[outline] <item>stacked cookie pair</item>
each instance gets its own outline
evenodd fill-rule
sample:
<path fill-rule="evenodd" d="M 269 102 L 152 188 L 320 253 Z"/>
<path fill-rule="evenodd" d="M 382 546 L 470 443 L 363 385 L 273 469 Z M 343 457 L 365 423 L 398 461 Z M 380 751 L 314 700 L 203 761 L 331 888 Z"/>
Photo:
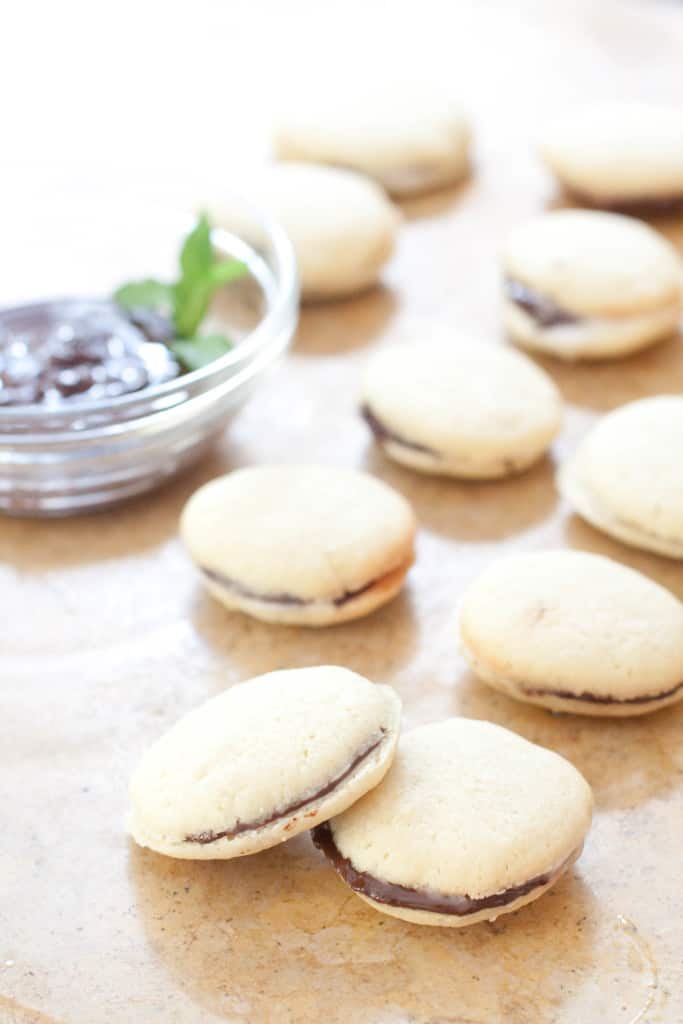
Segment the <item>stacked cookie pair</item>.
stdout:
<path fill-rule="evenodd" d="M 341 668 L 328 666 L 275 672 L 234 687 L 187 715 L 145 753 L 132 779 L 129 828 L 137 843 L 169 856 L 187 859 L 227 859 L 259 852 L 312 828 L 314 841 L 347 885 L 377 910 L 417 923 L 458 927 L 513 911 L 546 892 L 578 856 L 591 821 L 592 797 L 584 778 L 563 758 L 490 723 L 455 718 L 418 728 L 399 738 L 401 704 L 396 692 Z"/>

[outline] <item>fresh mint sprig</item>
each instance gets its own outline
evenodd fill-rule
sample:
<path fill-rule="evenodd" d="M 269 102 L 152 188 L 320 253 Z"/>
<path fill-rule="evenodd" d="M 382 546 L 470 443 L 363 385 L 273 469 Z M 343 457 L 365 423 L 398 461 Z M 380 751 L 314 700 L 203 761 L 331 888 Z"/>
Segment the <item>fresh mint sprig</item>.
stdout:
<path fill-rule="evenodd" d="M 124 308 L 131 310 L 143 308 L 151 309 L 169 317 L 173 326 L 175 337 L 169 346 L 183 366 L 190 371 L 206 365 L 227 352 L 232 346 L 231 340 L 223 334 L 199 335 L 198 330 L 207 313 L 212 296 L 221 287 L 246 275 L 248 267 L 237 259 L 219 260 L 211 243 L 211 228 L 206 214 L 201 214 L 195 227 L 184 240 L 179 257 L 180 277 L 170 284 L 152 278 L 127 283 L 118 288 L 113 295 L 114 301 Z"/>

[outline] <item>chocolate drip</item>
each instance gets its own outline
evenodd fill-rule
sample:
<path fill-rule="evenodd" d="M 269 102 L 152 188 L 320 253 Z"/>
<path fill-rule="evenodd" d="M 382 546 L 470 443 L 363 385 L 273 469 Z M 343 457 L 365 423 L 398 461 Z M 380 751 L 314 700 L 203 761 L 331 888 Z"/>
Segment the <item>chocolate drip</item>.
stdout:
<path fill-rule="evenodd" d="M 256 592 L 232 579 L 206 567 L 200 567 L 203 574 L 213 581 L 243 597 L 265 603 L 295 606 L 304 606 L 322 603 L 317 600 L 308 600 L 286 592 L 261 594 Z M 363 594 L 377 584 L 379 580 L 375 579 L 357 589 L 350 591 L 345 591 L 340 595 L 325 602 L 338 607 Z"/>
<path fill-rule="evenodd" d="M 570 700 L 587 702 L 604 705 L 631 705 L 644 704 L 664 699 L 674 695 L 683 688 L 683 681 L 670 689 L 655 694 L 625 698 L 618 698 L 593 694 L 586 691 L 576 694 L 565 691 L 541 688 L 523 689 L 524 694 L 531 697 L 540 697 L 547 696 Z"/>
<path fill-rule="evenodd" d="M 313 842 L 326 856 L 342 879 L 356 892 L 378 903 L 420 911 L 461 916 L 470 915 L 486 909 L 506 906 L 523 896 L 554 881 L 575 858 L 576 850 L 557 868 L 534 877 L 525 883 L 485 897 L 473 898 L 466 895 L 447 895 L 426 889 L 417 889 L 387 882 L 365 872 L 358 871 L 348 858 L 344 857 L 336 846 L 329 823 L 325 822 L 313 829 Z"/>
<path fill-rule="evenodd" d="M 415 442 L 409 440 L 391 430 L 382 423 L 366 403 L 361 406 L 361 414 L 368 424 L 371 430 L 378 441 L 390 441 L 410 449 L 427 454 L 436 458 L 440 457 L 439 453 L 434 449 L 428 446 Z"/>
<path fill-rule="evenodd" d="M 552 300 L 538 293 L 521 282 L 508 278 L 505 283 L 505 288 L 508 299 L 518 306 L 540 326 L 545 328 L 578 323 L 583 319 L 561 308 Z"/>
<path fill-rule="evenodd" d="M 276 822 L 287 817 L 311 803 L 325 797 L 344 781 L 379 747 L 387 733 L 386 728 L 381 728 L 378 736 L 355 757 L 343 772 L 333 778 L 323 787 L 315 793 L 296 800 L 282 808 L 251 822 L 243 822 L 238 819 L 234 826 L 219 832 L 207 831 L 185 836 L 185 841 L 205 845 L 212 843 L 223 838 L 231 839 L 245 832 L 259 829 Z"/>

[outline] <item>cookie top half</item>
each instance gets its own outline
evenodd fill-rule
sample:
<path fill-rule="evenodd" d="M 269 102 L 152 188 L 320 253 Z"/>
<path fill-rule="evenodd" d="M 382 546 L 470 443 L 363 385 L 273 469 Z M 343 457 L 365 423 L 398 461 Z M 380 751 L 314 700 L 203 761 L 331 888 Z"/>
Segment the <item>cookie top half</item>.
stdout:
<path fill-rule="evenodd" d="M 607 558 L 579 551 L 559 550 L 522 553 L 492 563 L 465 592 L 460 609 L 460 633 L 464 652 L 477 674 L 511 696 L 561 709 L 564 700 L 566 709 L 588 714 L 640 713 L 668 698 L 683 697 L 683 605 L 672 593 L 638 572 Z"/>
<path fill-rule="evenodd" d="M 376 685 L 344 668 L 324 666 L 273 672 L 233 687 L 183 717 L 143 755 L 132 778 L 129 829 L 137 843 L 173 857 L 192 859 L 231 858 L 272 846 L 341 811 L 379 782 L 391 764 L 399 732 L 400 700 L 389 686 Z"/>
<path fill-rule="evenodd" d="M 563 184 L 575 193 L 597 203 L 620 205 L 635 205 L 652 201 L 677 201 L 683 199 L 683 111 L 662 105 L 633 102 L 629 103 L 599 103 L 576 110 L 563 117 L 558 117 L 546 130 L 541 142 L 541 156 Z"/>
<path fill-rule="evenodd" d="M 671 303 L 680 306 L 683 283 L 683 266 L 676 250 L 666 239 L 642 221 L 618 214 L 586 210 L 557 210 L 538 217 L 517 227 L 509 236 L 502 255 L 504 273 L 509 285 L 522 285 L 541 298 L 552 303 L 560 310 L 575 317 L 620 317 L 657 311 Z"/>
<path fill-rule="evenodd" d="M 572 457 L 562 466 L 558 478 L 560 490 L 580 514 L 594 525 L 626 543 L 674 557 L 683 559 L 683 395 L 660 395 L 629 403 L 604 416 L 586 436 Z"/>
<path fill-rule="evenodd" d="M 257 466 L 241 469 L 207 483 L 194 494 L 183 511 L 180 527 L 182 537 L 196 564 L 247 594 L 264 599 L 291 598 L 301 601 L 339 601 L 398 569 L 405 571 L 412 561 L 415 521 L 411 507 L 403 497 L 381 481 L 365 473 L 341 467 L 293 464 L 273 466 Z"/>
<path fill-rule="evenodd" d="M 453 718 L 412 730 L 401 738 L 395 760 L 382 785 L 328 824 L 335 847 L 357 872 L 373 879 L 412 890 L 438 908 L 441 897 L 479 899 L 511 890 L 560 867 L 581 848 L 590 823 L 592 804 L 591 789 L 577 770 L 563 758 L 489 722 Z M 371 886 L 364 894 L 373 896 Z"/>

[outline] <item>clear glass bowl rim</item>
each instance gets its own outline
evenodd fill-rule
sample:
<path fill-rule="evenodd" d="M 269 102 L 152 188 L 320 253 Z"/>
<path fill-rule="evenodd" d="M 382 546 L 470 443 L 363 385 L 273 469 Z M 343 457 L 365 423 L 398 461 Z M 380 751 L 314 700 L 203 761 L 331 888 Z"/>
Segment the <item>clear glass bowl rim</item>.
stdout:
<path fill-rule="evenodd" d="M 50 429 L 41 431 L 39 422 L 47 418 L 45 406 L 29 405 L 0 408 L 0 445 L 30 443 L 42 436 L 46 444 L 65 438 L 54 430 L 61 418 L 67 423 L 79 414 L 92 414 L 123 411 L 130 406 L 150 405 L 152 411 L 132 419 L 122 418 L 113 433 L 126 432 L 126 428 L 139 429 L 141 425 L 177 413 L 179 404 L 186 408 L 217 384 L 223 383 L 232 376 L 231 371 L 241 378 L 240 368 L 245 369 L 263 353 L 298 306 L 299 298 L 299 283 L 296 258 L 292 243 L 283 228 L 267 214 L 257 209 L 242 197 L 232 196 L 239 204 L 237 208 L 246 213 L 255 225 L 269 249 L 268 262 L 273 262 L 276 268 L 274 298 L 256 327 L 229 352 L 205 366 L 158 385 L 115 398 L 71 403 L 62 410 L 49 410 Z M 71 301 L 75 297 L 54 297 L 50 299 L 2 307 L 0 313 L 29 308 L 46 302 Z M 218 247 L 228 252 L 230 232 L 221 228 L 213 228 L 211 236 Z M 189 390 L 189 395 L 182 402 L 161 408 L 156 407 L 158 401 Z M 35 422 L 36 431 L 12 433 L 12 423 L 20 419 L 24 423 Z M 83 439 L 109 433 L 113 423 L 100 429 L 96 427 L 78 433 Z M 180 218 L 183 214 L 176 209 L 175 215 Z M 261 246 L 251 246 L 257 251 Z M 90 296 L 95 302 L 98 296 Z"/>

